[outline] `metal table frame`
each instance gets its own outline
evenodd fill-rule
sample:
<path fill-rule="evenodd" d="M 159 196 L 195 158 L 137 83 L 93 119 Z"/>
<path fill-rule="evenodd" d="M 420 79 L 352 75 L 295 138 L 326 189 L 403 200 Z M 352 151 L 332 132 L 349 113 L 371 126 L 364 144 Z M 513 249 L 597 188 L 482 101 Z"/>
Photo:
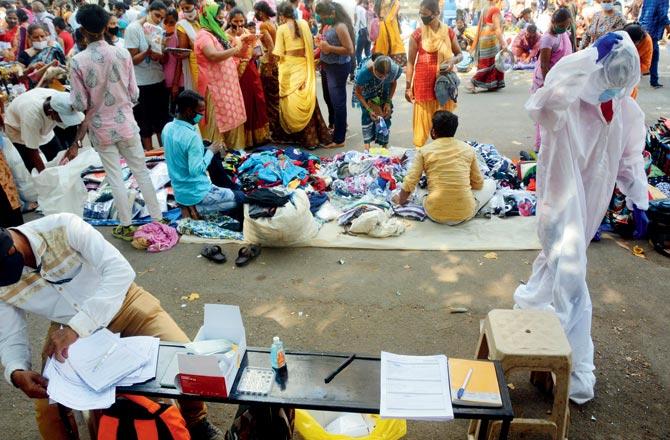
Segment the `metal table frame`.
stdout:
<path fill-rule="evenodd" d="M 356 361 L 341 373 L 342 377 L 346 373 L 358 380 L 362 380 L 361 384 L 368 388 L 367 393 L 376 388 L 377 394 L 372 399 L 340 398 L 324 395 L 323 398 L 296 395 L 282 397 L 282 390 L 272 391 L 268 396 L 257 396 L 243 395 L 236 392 L 237 384 L 244 368 L 249 365 L 251 357 L 253 366 L 268 367 L 269 349 L 248 347 L 233 387 L 231 395 L 227 398 L 181 394 L 177 389 L 161 386 L 160 380 L 175 354 L 179 352 L 185 352 L 184 344 L 165 342 L 161 342 L 156 379 L 128 387 L 118 387 L 116 392 L 183 400 L 200 400 L 211 402 L 229 404 L 287 406 L 296 408 L 326 411 L 379 414 L 379 372 L 380 356 L 356 355 Z M 476 419 L 482 421 L 479 438 L 486 438 L 488 422 L 500 420 L 502 422 L 499 439 L 507 439 L 511 422 L 514 416 L 513 410 L 502 367 L 500 361 L 492 361 L 495 366 L 503 406 L 499 408 L 476 407 L 453 405 L 454 419 Z M 291 369 L 292 361 L 297 364 L 298 360 L 312 357 L 321 362 L 325 361 L 336 366 L 351 354 L 287 351 L 288 381 L 292 378 Z M 321 383 L 311 380 L 294 386 L 300 393 L 300 387 L 307 385 L 306 391 L 324 387 L 322 378 Z M 368 363 L 366 377 L 359 377 L 364 373 L 351 367 L 359 360 L 358 366 Z M 337 378 L 329 385 L 325 385 L 327 390 L 338 391 L 338 382 Z M 297 371 L 297 378 L 302 378 Z"/>

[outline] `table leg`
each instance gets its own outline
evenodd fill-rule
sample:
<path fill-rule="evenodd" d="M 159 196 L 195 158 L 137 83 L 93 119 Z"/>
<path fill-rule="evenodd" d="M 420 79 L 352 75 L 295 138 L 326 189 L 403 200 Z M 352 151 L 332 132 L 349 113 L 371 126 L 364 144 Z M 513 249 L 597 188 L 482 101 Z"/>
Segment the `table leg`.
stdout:
<path fill-rule="evenodd" d="M 503 419 L 501 429 L 499 435 L 499 440 L 507 440 L 510 427 L 511 421 L 510 419 Z"/>
<path fill-rule="evenodd" d="M 489 420 L 485 419 L 481 419 L 483 420 L 480 420 L 479 429 L 479 433 L 477 439 L 480 440 L 488 440 L 488 434 Z"/>

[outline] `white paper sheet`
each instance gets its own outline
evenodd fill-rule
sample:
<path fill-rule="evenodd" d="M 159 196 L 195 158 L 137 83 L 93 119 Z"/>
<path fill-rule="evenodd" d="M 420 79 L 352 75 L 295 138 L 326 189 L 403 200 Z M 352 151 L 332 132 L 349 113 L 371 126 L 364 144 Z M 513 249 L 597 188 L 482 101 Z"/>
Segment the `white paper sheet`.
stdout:
<path fill-rule="evenodd" d="M 81 411 L 86 410 L 109 408 L 115 401 L 116 394 L 114 386 L 110 387 L 99 392 L 93 390 L 83 382 L 74 370 L 69 362 L 60 363 L 52 358 L 47 360 L 43 375 L 49 380 L 47 391 L 50 399 L 70 408 Z"/>
<path fill-rule="evenodd" d="M 132 350 L 143 355 L 148 355 L 148 361 L 141 367 L 127 376 L 118 383 L 117 386 L 128 386 L 139 383 L 145 382 L 156 377 L 156 373 L 160 342 L 159 338 L 142 336 L 132 337 L 122 338 L 121 342 L 127 345 Z"/>
<path fill-rule="evenodd" d="M 72 367 L 85 383 L 95 391 L 99 391 L 115 385 L 124 378 L 142 367 L 148 360 L 149 353 L 139 353 L 129 347 L 125 340 L 105 329 L 101 329 L 87 337 L 79 339 L 69 347 L 69 361 Z"/>
<path fill-rule="evenodd" d="M 449 421 L 454 418 L 450 392 L 447 357 L 443 355 L 429 356 L 407 356 L 381 352 L 381 377 L 380 414 L 382 418 L 400 418 L 418 420 Z"/>

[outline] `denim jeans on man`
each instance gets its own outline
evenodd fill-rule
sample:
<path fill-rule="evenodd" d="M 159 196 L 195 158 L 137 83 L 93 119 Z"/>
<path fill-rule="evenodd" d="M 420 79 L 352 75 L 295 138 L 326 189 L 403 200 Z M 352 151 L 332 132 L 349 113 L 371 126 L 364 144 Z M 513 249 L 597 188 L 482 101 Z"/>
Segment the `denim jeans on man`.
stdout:
<path fill-rule="evenodd" d="M 660 54 L 659 50 L 658 39 L 653 39 L 652 37 L 653 50 L 650 68 L 650 85 L 655 86 L 659 85 L 659 80 L 658 69 Z"/>

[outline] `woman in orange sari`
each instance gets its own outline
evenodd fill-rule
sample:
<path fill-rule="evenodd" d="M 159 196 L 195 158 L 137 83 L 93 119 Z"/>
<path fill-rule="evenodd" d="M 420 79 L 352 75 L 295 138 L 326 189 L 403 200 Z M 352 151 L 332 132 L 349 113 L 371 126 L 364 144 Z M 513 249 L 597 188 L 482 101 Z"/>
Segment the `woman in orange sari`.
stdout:
<path fill-rule="evenodd" d="M 254 52 L 257 46 L 246 45 L 244 50 L 235 55 L 238 61 L 239 80 L 242 91 L 246 113 L 245 132 L 246 146 L 251 147 L 266 144 L 269 138 L 269 124 L 266 109 L 266 103 L 260 75 L 256 65 L 258 54 Z M 255 37 L 246 28 L 246 19 L 242 10 L 235 8 L 230 11 L 228 18 L 228 32 L 232 40 Z M 258 44 L 255 39 L 252 44 Z"/>

